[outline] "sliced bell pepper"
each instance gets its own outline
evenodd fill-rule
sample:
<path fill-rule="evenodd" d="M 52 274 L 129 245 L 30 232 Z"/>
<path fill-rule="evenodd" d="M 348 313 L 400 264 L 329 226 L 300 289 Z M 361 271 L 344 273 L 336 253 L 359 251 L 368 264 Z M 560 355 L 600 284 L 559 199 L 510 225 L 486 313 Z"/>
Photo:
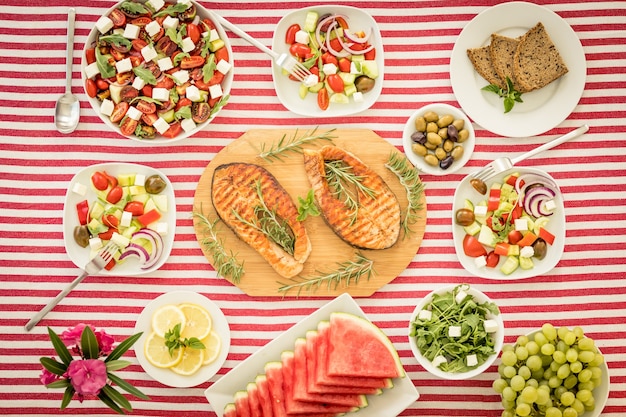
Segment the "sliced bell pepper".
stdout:
<path fill-rule="evenodd" d="M 511 174 L 511 175 L 507 177 L 506 183 L 512 186 L 515 186 L 516 180 L 517 182 L 518 177 L 517 175 Z"/>
<path fill-rule="evenodd" d="M 160 219 L 162 215 L 155 209 L 153 209 L 137 217 L 137 219 L 142 225 L 147 226 L 152 223 Z"/>
<path fill-rule="evenodd" d="M 488 211 L 493 211 L 497 210 L 500 203 L 501 191 L 501 189 L 497 188 L 491 188 L 489 192 L 488 205 L 487 207 Z"/>
<path fill-rule="evenodd" d="M 542 227 L 540 227 L 539 230 L 539 237 L 546 241 L 549 245 L 553 245 L 555 238 L 555 236 L 551 233 Z"/>
<path fill-rule="evenodd" d="M 520 247 L 529 246 L 531 246 L 537 239 L 539 237 L 530 231 L 523 235 L 525 236 L 517 243 Z"/>
<path fill-rule="evenodd" d="M 89 222 L 89 204 L 88 200 L 84 200 L 76 204 L 76 207 L 79 221 L 80 225 L 87 225 Z"/>

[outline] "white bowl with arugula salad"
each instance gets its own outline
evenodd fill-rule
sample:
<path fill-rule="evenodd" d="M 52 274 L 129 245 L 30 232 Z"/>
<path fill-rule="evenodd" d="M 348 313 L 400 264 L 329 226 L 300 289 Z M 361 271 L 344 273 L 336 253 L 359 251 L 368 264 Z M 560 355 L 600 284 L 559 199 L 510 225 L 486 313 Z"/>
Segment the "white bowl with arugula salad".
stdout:
<path fill-rule="evenodd" d="M 498 306 L 484 293 L 466 284 L 442 287 L 433 291 L 421 300 L 415 308 L 409 323 L 409 343 L 414 356 L 422 367 L 435 376 L 446 379 L 455 380 L 469 379 L 481 374 L 491 366 L 498 356 L 502 348 L 504 340 L 504 324 Z"/>
<path fill-rule="evenodd" d="M 368 13 L 360 9 L 348 6 L 330 5 L 320 5 L 296 10 L 286 14 L 279 22 L 275 30 L 272 42 L 272 49 L 278 53 L 289 53 L 305 64 L 314 75 L 313 79 L 302 82 L 292 79 L 278 64 L 273 63 L 272 72 L 274 83 L 278 98 L 287 109 L 299 115 L 315 117 L 333 117 L 350 115 L 369 109 L 376 101 L 381 94 L 384 75 L 384 59 L 382 39 L 377 23 Z"/>
<path fill-rule="evenodd" d="M 523 167 L 514 167 L 481 184 L 469 176 L 463 179 L 455 191 L 452 213 L 453 236 L 457 257 L 466 270 L 476 276 L 493 279 L 516 279 L 529 278 L 547 273 L 555 267 L 563 254 L 565 239 L 565 215 L 563 198 L 556 180 L 543 170 Z"/>
<path fill-rule="evenodd" d="M 97 20 L 86 41 L 81 61 L 82 82 L 88 101 L 101 120 L 114 131 L 133 140 L 155 144 L 167 144 L 187 138 L 205 128 L 227 103 L 232 83 L 234 70 L 230 43 L 223 28 L 210 18 L 210 13 L 200 4 L 190 0 L 124 0 L 109 9 Z"/>

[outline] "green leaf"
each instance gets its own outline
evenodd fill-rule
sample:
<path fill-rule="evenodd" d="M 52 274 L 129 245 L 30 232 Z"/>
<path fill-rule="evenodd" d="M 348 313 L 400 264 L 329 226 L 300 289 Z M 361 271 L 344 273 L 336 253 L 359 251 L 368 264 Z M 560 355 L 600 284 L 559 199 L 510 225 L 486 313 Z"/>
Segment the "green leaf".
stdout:
<path fill-rule="evenodd" d="M 41 357 L 40 362 L 45 369 L 54 374 L 59 376 L 63 375 L 66 371 L 68 366 L 55 360 L 51 358 L 45 357 Z"/>
<path fill-rule="evenodd" d="M 165 35 L 169 37 L 171 41 L 175 43 L 180 47 L 182 48 L 182 43 L 183 39 L 182 37 L 182 33 L 178 31 L 174 28 L 170 28 L 166 30 Z"/>
<path fill-rule="evenodd" d="M 46 384 L 46 388 L 66 388 L 71 385 L 71 381 L 68 379 L 59 379 L 47 385 Z"/>
<path fill-rule="evenodd" d="M 83 355 L 85 359 L 97 359 L 99 356 L 100 350 L 97 339 L 93 331 L 89 326 L 85 326 L 82 333 L 81 338 L 81 348 Z"/>
<path fill-rule="evenodd" d="M 210 118 L 212 116 L 216 113 L 225 105 L 226 105 L 230 97 L 229 93 L 228 95 L 222 96 L 220 99 L 211 110 L 210 114 Z"/>
<path fill-rule="evenodd" d="M 119 8 L 127 12 L 132 15 L 139 15 L 148 13 L 148 11 L 146 7 L 145 8 L 143 4 L 133 1 L 124 1 L 124 2 L 120 4 Z"/>
<path fill-rule="evenodd" d="M 142 332 L 136 334 L 129 337 L 120 343 L 108 356 L 105 360 L 105 363 L 111 361 L 119 359 L 123 355 L 141 336 L 144 333 Z"/>
<path fill-rule="evenodd" d="M 110 398 L 118 404 L 123 408 L 128 411 L 132 411 L 132 407 L 129 401 L 120 393 L 112 387 L 107 384 L 101 390 Z"/>
<path fill-rule="evenodd" d="M 168 7 L 164 9 L 159 12 L 152 15 L 153 20 L 154 19 L 161 16 L 168 15 L 172 16 L 176 14 L 184 12 L 189 6 L 187 4 L 183 3 L 178 3 L 176 4 Z"/>
<path fill-rule="evenodd" d="M 48 331 L 49 337 L 51 341 L 56 352 L 63 363 L 68 366 L 73 359 L 73 358 L 69 351 L 63 342 L 57 334 L 48 326 Z"/>
<path fill-rule="evenodd" d="M 130 361 L 122 360 L 113 360 L 111 361 L 105 362 L 106 364 L 106 368 L 107 372 L 111 372 L 123 369 L 130 365 L 131 363 Z"/>
<path fill-rule="evenodd" d="M 214 75 L 214 74 L 216 67 L 215 58 L 214 54 L 211 54 L 208 59 L 204 66 L 202 67 L 203 81 L 206 83 L 208 83 Z"/>
<path fill-rule="evenodd" d="M 191 110 L 191 106 L 186 105 L 188 106 L 183 106 L 178 110 L 176 111 L 174 115 L 175 119 L 179 120 L 182 119 L 188 119 L 192 118 Z"/>
<path fill-rule="evenodd" d="M 307 194 L 306 200 L 300 197 L 298 197 L 299 206 L 298 204 L 298 212 L 299 214 L 297 218 L 298 221 L 303 221 L 309 216 L 318 216 L 321 214 L 315 202 L 314 192 L 311 188 Z"/>
<path fill-rule="evenodd" d="M 494 84 L 490 84 L 480 89 L 488 92 L 492 92 L 496 94 L 500 95 L 501 90 L 502 91 L 500 87 Z"/>
<path fill-rule="evenodd" d="M 100 72 L 102 78 L 110 78 L 116 75 L 116 71 L 114 67 L 110 64 L 109 59 L 110 55 L 102 55 L 99 48 L 95 48 L 96 62 L 98 68 Z"/>
<path fill-rule="evenodd" d="M 179 65 L 183 58 L 188 57 L 190 57 L 190 54 L 186 52 L 181 52 L 177 54 L 176 54 L 173 60 L 173 64 L 175 67 Z"/>
<path fill-rule="evenodd" d="M 505 97 L 504 100 L 504 113 L 507 113 L 511 111 L 514 105 L 514 100 L 513 100 L 509 97 Z"/>
<path fill-rule="evenodd" d="M 146 84 L 155 85 L 157 84 L 157 80 L 153 73 L 149 70 L 146 68 L 139 66 L 133 68 L 133 70 L 134 74 L 143 80 Z"/>
<path fill-rule="evenodd" d="M 105 390 L 101 390 L 97 397 L 106 405 L 113 410 L 119 414 L 125 414 L 123 410 L 103 391 Z"/>
<path fill-rule="evenodd" d="M 146 400 L 150 400 L 150 398 L 139 390 L 118 376 L 112 373 L 108 373 L 107 375 L 110 380 L 117 385 L 122 389 L 131 394 L 139 398 Z"/>
<path fill-rule="evenodd" d="M 119 47 L 127 48 L 131 48 L 132 46 L 131 42 L 126 38 L 124 36 L 117 34 L 110 34 L 112 35 L 100 36 L 99 40 L 116 46 Z"/>
<path fill-rule="evenodd" d="M 63 396 L 60 408 L 62 410 L 66 408 L 68 406 L 72 399 L 75 392 L 74 386 L 70 385 L 66 388 L 66 389 Z"/>
<path fill-rule="evenodd" d="M 185 339 L 185 346 L 190 348 L 197 349 L 204 349 L 206 348 L 204 344 L 198 339 L 195 337 L 191 337 L 193 338 Z"/>

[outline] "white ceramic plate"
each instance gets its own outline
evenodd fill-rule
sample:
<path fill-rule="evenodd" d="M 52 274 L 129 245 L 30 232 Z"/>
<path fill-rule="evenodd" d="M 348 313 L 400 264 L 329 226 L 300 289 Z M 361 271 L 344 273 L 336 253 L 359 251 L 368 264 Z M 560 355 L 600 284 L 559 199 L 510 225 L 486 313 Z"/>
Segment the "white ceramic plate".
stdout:
<path fill-rule="evenodd" d="M 378 67 L 379 75 L 372 90 L 364 94 L 362 102 L 356 103 L 351 99 L 350 103 L 345 104 L 337 103 L 331 103 L 327 110 L 321 110 L 317 103 L 317 94 L 310 93 L 302 100 L 299 95 L 299 89 L 300 83 L 289 79 L 283 72 L 282 68 L 274 63 L 272 65 L 272 72 L 274 83 L 278 98 L 285 107 L 294 113 L 305 116 L 318 117 L 333 117 L 351 115 L 368 109 L 375 103 L 381 93 L 384 76 L 384 54 L 381 33 L 375 20 L 367 13 L 362 10 L 349 6 L 329 5 L 321 5 L 297 10 L 286 14 L 279 22 L 275 30 L 271 48 L 278 53 L 289 52 L 289 46 L 285 42 L 285 35 L 289 26 L 296 23 L 303 26 L 307 12 L 311 10 L 318 12 L 319 16 L 329 13 L 347 16 L 347 22 L 352 30 L 356 31 L 361 30 L 365 31 L 372 27 L 371 43 L 376 47 L 376 62 Z"/>
<path fill-rule="evenodd" d="M 456 286 L 448 286 L 435 290 L 422 299 L 416 306 L 409 323 L 409 343 L 413 354 L 422 367 L 432 374 L 441 378 L 452 380 L 459 380 L 472 378 L 479 375 L 485 371 L 491 366 L 498 356 L 502 348 L 504 340 L 504 323 L 502 317 L 502 312 L 498 315 L 490 315 L 486 318 L 494 320 L 498 323 L 498 330 L 494 335 L 495 340 L 494 349 L 495 353 L 488 358 L 488 360 L 478 367 L 467 372 L 460 373 L 448 372 L 443 372 L 440 368 L 433 366 L 432 362 L 421 354 L 417 345 L 414 337 L 410 336 L 412 324 L 421 310 L 431 303 L 435 294 L 444 294 L 453 291 Z M 493 302 L 490 298 L 480 291 L 470 287 L 466 292 L 478 303 Z"/>
<path fill-rule="evenodd" d="M 258 374 L 263 374 L 264 365 L 270 361 L 280 360 L 281 351 L 292 350 L 296 339 L 305 335 L 306 331 L 316 329 L 318 323 L 322 320 L 328 320 L 332 312 L 346 312 L 367 318 L 365 314 L 348 293 L 344 293 L 302 320 L 241 363 L 205 391 L 206 396 L 217 416 L 222 417 L 225 404 L 233 402 L 233 394 L 238 390 L 245 389 L 247 383 L 253 381 Z M 365 417 L 396 416 L 417 400 L 419 395 L 410 378 L 406 376 L 400 379 L 394 379 L 394 387 L 377 396 L 368 396 L 369 405 L 358 411 L 359 417 Z"/>
<path fill-rule="evenodd" d="M 197 16 L 201 19 L 208 18 L 214 23 L 220 38 L 225 42 L 225 46 L 228 50 L 231 68 L 225 76 L 222 82 L 223 96 L 230 94 L 232 84 L 234 75 L 234 62 L 232 49 L 226 33 L 217 20 L 212 18 L 208 10 L 196 1 L 191 1 L 196 8 Z M 181 133 L 174 138 L 167 138 L 157 133 L 154 139 L 142 139 L 134 135 L 126 136 L 133 140 L 146 144 L 171 144 L 191 136 L 204 129 L 219 113 L 221 109 L 206 121 L 197 125 L 196 128 L 188 132 L 181 130 Z M 86 99 L 90 104 L 96 114 L 108 127 L 122 136 L 118 123 L 113 123 L 108 116 L 102 114 L 100 110 L 101 102 L 97 97 L 92 98 L 85 94 Z M 81 73 L 83 89 L 85 88 L 86 82 L 86 77 L 85 68 L 87 65 L 85 54 L 86 49 L 91 48 L 95 44 L 96 36 L 100 31 L 94 26 L 86 39 L 81 57 Z M 103 13 L 103 16 L 109 16 L 112 10 L 116 9 L 124 1 L 120 1 Z M 176 3 L 176 1 L 169 0 L 165 1 L 170 5 Z M 145 1 L 141 0 L 140 2 L 145 3 Z"/>
<path fill-rule="evenodd" d="M 163 294 L 150 302 L 139 315 L 135 327 L 135 333 L 143 332 L 142 336 L 138 339 L 134 346 L 136 357 L 145 372 L 160 383 L 168 386 L 181 388 L 197 386 L 207 381 L 215 375 L 222 366 L 228 354 L 230 345 L 230 329 L 227 321 L 223 313 L 215 303 L 206 297 L 198 293 L 189 291 L 174 291 Z M 191 303 L 202 307 L 208 311 L 213 320 L 212 329 L 218 333 L 221 339 L 221 352 L 214 362 L 204 366 L 196 373 L 190 376 L 183 376 L 167 369 L 158 368 L 150 364 L 147 360 L 144 353 L 144 346 L 146 339 L 151 332 L 151 322 L 152 316 L 157 309 L 165 305 Z"/>
<path fill-rule="evenodd" d="M 147 177 L 157 174 L 166 182 L 166 188 L 162 192 L 168 196 L 168 210 L 164 215 L 163 221 L 168 223 L 167 235 L 162 236 L 164 245 L 161 259 L 149 269 L 142 270 L 136 258 L 130 257 L 114 267 L 111 271 L 102 270 L 98 275 L 121 275 L 128 276 L 149 273 L 155 271 L 165 263 L 171 251 L 174 240 L 176 224 L 176 207 L 173 186 L 167 177 L 156 169 L 143 165 L 127 163 L 104 163 L 86 167 L 76 174 L 72 179 L 69 185 L 65 200 L 63 219 L 63 231 L 66 250 L 73 263 L 80 268 L 84 268 L 89 261 L 91 252 L 90 247 L 82 248 L 76 243 L 73 237 L 74 228 L 79 224 L 76 212 L 76 204 L 86 199 L 89 201 L 90 207 L 97 198 L 96 194 L 91 183 L 91 175 L 97 171 L 104 171 L 113 176 L 132 173 L 143 174 Z M 72 191 L 77 183 L 81 184 L 87 188 L 87 193 L 83 196 Z"/>
<path fill-rule="evenodd" d="M 439 176 L 454 173 L 464 166 L 471 157 L 474 149 L 475 141 L 475 133 L 471 121 L 460 109 L 444 103 L 433 103 L 420 108 L 411 115 L 405 125 L 403 132 L 403 149 L 408 159 L 421 171 L 426 174 L 435 175 Z M 411 135 L 416 131 L 415 126 L 415 119 L 429 111 L 435 111 L 440 117 L 451 113 L 455 119 L 463 119 L 465 122 L 465 127 L 469 132 L 469 138 L 460 145 L 464 148 L 463 156 L 460 160 L 456 161 L 445 171 L 438 166 L 432 166 L 426 163 L 423 157 L 416 154 L 412 151 L 412 143 Z"/>
<path fill-rule="evenodd" d="M 453 237 L 457 256 L 465 269 L 474 275 L 485 278 L 505 280 L 528 278 L 541 275 L 553 269 L 560 260 L 563 253 L 566 229 L 564 206 L 562 195 L 559 189 L 554 200 L 556 207 L 546 228 L 556 237 L 554 245 L 548 245 L 547 255 L 541 261 L 533 258 L 534 268 L 526 270 L 519 268 L 509 275 L 502 274 L 499 268 L 505 261 L 501 256 L 499 266 L 495 268 L 482 267 L 478 268 L 475 263 L 474 259 L 466 255 L 463 250 L 463 240 L 465 236 L 465 232 L 462 226 L 455 224 L 454 218 L 457 210 L 464 207 L 464 200 L 468 199 L 475 203 L 488 198 L 488 196 L 479 194 L 470 184 L 470 177 L 466 176 L 458 186 L 455 192 L 452 210 L 452 219 Z M 539 174 L 554 180 L 547 172 L 538 169 L 522 167 L 515 167 L 491 179 L 487 183 L 488 190 L 492 183 L 502 180 L 506 175 L 516 172 L 522 175 L 528 173 Z"/>
<path fill-rule="evenodd" d="M 558 125 L 569 116 L 578 103 L 584 89 L 586 74 L 586 64 L 584 52 L 579 38 L 566 21 L 546 7 L 524 2 L 507 2 L 487 9 L 470 21 L 461 32 L 454 46 L 450 62 L 450 76 L 454 93 L 463 110 L 478 124 L 489 131 L 503 136 L 516 137 L 534 136 L 545 132 Z M 506 114 L 503 110 L 503 102 L 496 94 L 482 91 L 481 88 L 488 84 L 474 69 L 466 53 L 467 49 L 480 47 L 489 44 L 491 34 L 496 33 L 511 37 L 518 37 L 538 23 L 542 22 L 570 71 L 564 76 L 541 89 L 522 95 L 523 103 L 516 103 L 512 111 Z"/>

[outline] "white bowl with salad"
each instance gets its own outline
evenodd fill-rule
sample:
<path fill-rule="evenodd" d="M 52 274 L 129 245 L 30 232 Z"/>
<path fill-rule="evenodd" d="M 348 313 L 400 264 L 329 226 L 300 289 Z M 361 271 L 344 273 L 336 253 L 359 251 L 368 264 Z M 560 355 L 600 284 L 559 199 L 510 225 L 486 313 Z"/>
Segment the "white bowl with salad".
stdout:
<path fill-rule="evenodd" d="M 350 6 L 328 5 L 321 5 L 296 10 L 286 14 L 279 22 L 275 30 L 272 42 L 272 49 L 278 53 L 290 53 L 301 61 L 314 72 L 314 77 L 306 82 L 295 81 L 277 64 L 273 63 L 272 74 L 278 98 L 287 109 L 299 115 L 315 117 L 334 117 L 350 115 L 369 109 L 376 101 L 381 94 L 384 75 L 384 54 L 381 34 L 376 21 L 365 11 Z"/>
<path fill-rule="evenodd" d="M 176 222 L 176 209 L 173 187 L 169 180 L 162 172 L 147 166 L 128 163 L 104 163 L 85 167 L 74 176 L 69 185 L 65 200 L 63 218 L 63 233 L 66 250 L 71 260 L 77 267 L 82 268 L 110 241 L 116 242 L 118 249 L 113 260 L 98 274 L 103 275 L 137 275 L 153 272 L 162 266 L 169 256 L 174 242 Z"/>
<path fill-rule="evenodd" d="M 529 278 L 547 273 L 557 265 L 564 251 L 566 225 L 563 198 L 556 180 L 546 172 L 540 169 L 521 167 L 514 167 L 480 185 L 469 176 L 465 177 L 458 186 L 455 192 L 452 210 L 452 222 L 453 236 L 456 252 L 460 262 L 467 271 L 479 277 L 504 280 Z"/>
<path fill-rule="evenodd" d="M 105 124 L 121 135 L 137 141 L 158 144 L 167 144 L 184 139 L 205 128 L 228 102 L 234 71 L 231 46 L 226 33 L 220 25 L 212 20 L 208 11 L 198 3 L 190 0 L 124 0 L 109 9 L 97 20 L 86 41 L 81 61 L 81 71 L 83 86 L 90 105 Z"/>
<path fill-rule="evenodd" d="M 504 324 L 498 306 L 484 293 L 466 284 L 459 284 L 434 290 L 420 301 L 415 308 L 409 323 L 409 343 L 414 356 L 422 367 L 435 376 L 446 379 L 455 380 L 469 379 L 479 375 L 489 368 L 497 358 L 502 348 L 504 340 Z"/>

